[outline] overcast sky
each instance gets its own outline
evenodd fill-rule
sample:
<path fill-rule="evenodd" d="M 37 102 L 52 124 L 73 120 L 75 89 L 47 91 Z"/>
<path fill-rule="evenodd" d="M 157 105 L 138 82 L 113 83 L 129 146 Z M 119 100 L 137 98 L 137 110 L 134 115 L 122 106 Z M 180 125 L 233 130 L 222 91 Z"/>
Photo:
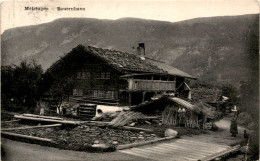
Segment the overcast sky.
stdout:
<path fill-rule="evenodd" d="M 2 2 L 1 11 L 1 33 L 5 30 L 11 28 L 22 26 L 32 25 L 49 22 L 55 19 L 65 17 L 79 17 L 105 19 L 116 19 L 124 17 L 132 17 L 168 21 L 173 22 L 200 17 L 227 16 L 259 13 L 258 0 L 167 0 L 169 1 L 162 0 L 161 1 L 155 0 L 140 0 L 136 1 L 132 0 L 117 1 L 109 0 L 104 1 L 90 0 L 66 0 L 62 1 L 52 0 L 43 0 L 39 1 L 8 1 Z M 85 8 L 85 11 L 57 11 L 57 7 L 80 7 Z M 47 11 L 26 11 L 24 7 L 46 7 L 50 9 Z"/>

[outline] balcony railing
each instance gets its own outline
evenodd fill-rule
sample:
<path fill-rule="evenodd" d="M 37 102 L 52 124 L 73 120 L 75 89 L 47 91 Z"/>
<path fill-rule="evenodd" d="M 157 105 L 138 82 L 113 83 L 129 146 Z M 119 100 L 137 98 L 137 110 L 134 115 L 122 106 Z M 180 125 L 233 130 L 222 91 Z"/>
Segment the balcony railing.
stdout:
<path fill-rule="evenodd" d="M 176 83 L 175 81 L 170 81 L 154 80 L 150 80 L 132 79 L 128 79 L 128 90 L 139 91 L 175 91 Z"/>

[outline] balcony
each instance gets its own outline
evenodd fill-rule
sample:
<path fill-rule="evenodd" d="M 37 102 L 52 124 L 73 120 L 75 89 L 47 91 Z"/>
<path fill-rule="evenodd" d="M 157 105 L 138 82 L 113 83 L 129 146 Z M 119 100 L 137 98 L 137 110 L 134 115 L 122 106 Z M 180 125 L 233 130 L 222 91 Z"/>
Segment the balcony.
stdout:
<path fill-rule="evenodd" d="M 175 91 L 176 83 L 175 81 L 169 81 L 155 80 L 151 80 L 133 79 L 128 79 L 128 90 L 133 91 Z"/>

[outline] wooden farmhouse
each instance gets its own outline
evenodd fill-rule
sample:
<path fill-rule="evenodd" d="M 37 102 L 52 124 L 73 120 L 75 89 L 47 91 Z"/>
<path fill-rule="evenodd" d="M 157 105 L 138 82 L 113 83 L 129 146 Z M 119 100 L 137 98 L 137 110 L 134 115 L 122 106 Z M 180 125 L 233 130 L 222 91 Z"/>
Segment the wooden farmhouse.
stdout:
<path fill-rule="evenodd" d="M 87 46 L 79 45 L 51 66 L 46 72 L 46 74 L 50 73 L 58 79 L 66 77 L 71 78 L 75 81 L 69 100 L 79 102 L 109 105 L 124 106 L 129 106 L 136 105 L 149 100 L 156 95 L 168 93 L 178 93 L 188 98 L 189 88 L 187 82 L 187 80 L 196 78 L 161 61 L 159 61 L 145 57 L 145 52 L 144 43 L 140 43 L 136 53 L 129 53 L 112 50 L 98 48 Z"/>

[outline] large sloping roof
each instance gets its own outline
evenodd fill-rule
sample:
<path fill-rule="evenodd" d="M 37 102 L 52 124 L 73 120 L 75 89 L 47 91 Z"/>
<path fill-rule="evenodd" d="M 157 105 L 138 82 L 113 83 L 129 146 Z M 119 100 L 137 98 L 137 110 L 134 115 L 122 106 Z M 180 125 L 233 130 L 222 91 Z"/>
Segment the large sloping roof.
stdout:
<path fill-rule="evenodd" d="M 194 78 L 194 77 L 173 67 L 161 62 L 147 58 L 142 58 L 136 54 L 134 54 L 118 51 L 99 48 L 88 46 L 78 45 L 77 47 L 72 50 L 72 52 L 71 52 L 59 60 L 54 64 L 47 70 L 51 70 L 56 68 L 59 67 L 64 60 L 70 61 L 71 59 L 69 56 L 73 55 L 78 52 L 91 55 L 97 57 L 101 59 L 112 67 L 126 74 L 147 74 L 151 73 L 160 74 L 167 74 L 179 76 L 183 77 Z"/>
<path fill-rule="evenodd" d="M 89 53 L 99 57 L 105 61 L 109 64 L 121 71 L 139 72 L 154 73 L 168 73 L 161 69 L 145 60 L 143 60 L 139 57 L 137 55 L 124 52 L 99 48 L 91 47 L 91 46 L 84 47 L 86 48 L 84 49 Z"/>
<path fill-rule="evenodd" d="M 163 62 L 147 58 L 143 59 L 141 59 L 138 55 L 129 53 L 112 50 L 105 49 L 92 47 L 91 46 L 87 46 L 86 48 L 85 46 L 85 50 L 101 58 L 111 65 L 118 69 L 122 71 L 122 70 L 135 72 L 154 73 L 167 73 L 167 74 L 179 76 L 184 77 L 195 79 L 196 78 L 186 73 Z"/>
<path fill-rule="evenodd" d="M 196 79 L 196 78 L 182 71 L 167 64 L 163 62 L 147 58 L 146 59 L 146 60 L 155 66 L 156 66 L 161 69 L 167 72 L 168 74 L 180 76 L 189 78 Z"/>

